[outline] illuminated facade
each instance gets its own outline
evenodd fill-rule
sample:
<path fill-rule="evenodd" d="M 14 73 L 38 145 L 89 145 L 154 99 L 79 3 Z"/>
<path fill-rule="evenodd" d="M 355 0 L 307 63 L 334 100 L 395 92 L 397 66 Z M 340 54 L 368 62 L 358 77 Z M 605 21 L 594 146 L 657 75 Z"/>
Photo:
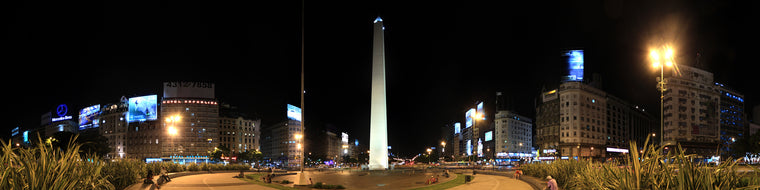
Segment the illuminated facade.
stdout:
<path fill-rule="evenodd" d="M 704 156 L 715 155 L 719 145 L 720 127 L 720 98 L 719 89 L 713 84 L 713 74 L 703 70 L 685 65 L 678 65 L 681 72 L 675 75 L 665 77 L 666 87 L 664 94 L 664 144 L 671 145 L 680 144 L 687 152 Z"/>
<path fill-rule="evenodd" d="M 262 143 L 262 152 L 271 159 L 272 162 L 284 167 L 295 168 L 300 168 L 302 161 L 302 151 L 304 147 L 301 143 L 302 138 L 303 138 L 301 130 L 301 122 L 296 120 L 289 120 L 285 121 L 269 126 L 262 131 L 264 134 L 264 139 Z"/>
<path fill-rule="evenodd" d="M 542 94 L 542 103 L 537 107 L 536 136 L 536 143 L 542 156 L 554 156 L 571 158 L 594 157 L 607 157 L 606 148 L 628 148 L 628 143 L 632 141 L 642 143 L 652 129 L 653 121 L 651 115 L 647 114 L 643 110 L 592 86 L 579 82 L 566 82 L 561 84 L 559 89 L 549 91 Z"/>
<path fill-rule="evenodd" d="M 494 133 L 495 149 L 497 157 L 505 157 L 503 153 L 531 153 L 532 147 L 532 119 L 519 115 L 509 111 L 497 111 L 495 119 L 495 128 Z"/>
<path fill-rule="evenodd" d="M 104 156 L 108 159 L 119 159 L 126 158 L 126 142 L 128 127 L 128 123 L 126 119 L 128 110 L 127 105 L 127 99 L 123 96 L 120 103 L 105 105 L 101 108 L 100 119 L 100 132 L 107 140 L 108 147 L 112 150 L 108 153 Z"/>
<path fill-rule="evenodd" d="M 388 156 L 387 120 L 386 97 L 385 72 L 384 30 L 383 20 L 378 16 L 374 21 L 373 52 L 372 71 L 371 104 L 370 127 L 370 141 L 369 170 L 384 170 L 388 168 Z"/>
<path fill-rule="evenodd" d="M 560 149 L 556 151 L 565 156 L 594 157 L 603 156 L 603 149 L 606 144 L 606 125 L 606 93 L 600 90 L 579 82 L 567 82 L 560 85 L 559 93 L 560 115 L 560 124 L 559 133 Z"/>
<path fill-rule="evenodd" d="M 337 134 L 333 132 L 327 131 L 326 134 L 326 153 L 325 157 L 329 160 L 330 159 L 335 160 L 337 161 L 341 159 L 341 138 Z"/>
<path fill-rule="evenodd" d="M 258 151 L 259 149 L 260 124 L 261 120 L 256 120 L 246 119 L 242 117 L 233 118 L 225 116 L 220 117 L 219 138 L 219 144 L 229 148 L 231 152 L 239 153 L 249 151 Z"/>
<path fill-rule="evenodd" d="M 731 151 L 730 146 L 737 140 L 747 136 L 747 123 L 744 102 L 744 96 L 736 91 L 733 90 L 720 83 L 715 83 L 715 87 L 718 88 L 720 96 L 720 148 L 723 153 Z"/>
<path fill-rule="evenodd" d="M 161 137 L 164 141 L 161 147 L 162 153 L 162 157 L 175 156 L 187 157 L 188 156 L 207 156 L 209 151 L 213 151 L 219 144 L 219 106 L 215 99 L 195 98 L 170 98 L 164 97 L 162 101 L 161 110 L 160 129 Z M 170 127 L 176 128 L 177 134 L 173 135 L 168 132 Z M 178 117 L 178 120 L 166 121 L 170 117 Z"/>
<path fill-rule="evenodd" d="M 159 123 L 161 144 L 160 148 L 162 159 L 180 159 L 180 162 L 196 162 L 203 161 L 208 155 L 210 151 L 214 151 L 219 145 L 219 105 L 214 95 L 215 89 L 213 83 L 201 82 L 164 82 L 163 96 L 161 100 Z"/>

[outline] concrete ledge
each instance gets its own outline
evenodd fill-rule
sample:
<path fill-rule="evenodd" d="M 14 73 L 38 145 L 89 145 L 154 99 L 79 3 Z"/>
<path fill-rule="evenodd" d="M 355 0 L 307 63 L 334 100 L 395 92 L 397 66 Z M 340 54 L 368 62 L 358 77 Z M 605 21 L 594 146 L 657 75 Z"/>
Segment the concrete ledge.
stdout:
<path fill-rule="evenodd" d="M 185 176 L 203 174 L 209 174 L 209 172 L 207 171 L 183 171 L 185 172 L 168 173 L 169 177 L 172 178 L 180 177 Z M 135 189 L 133 190 L 139 189 L 150 188 L 150 186 L 145 186 L 143 182 L 144 178 L 140 178 L 137 183 L 131 185 L 125 188 L 125 189 L 130 190 Z M 218 171 L 212 171 L 212 175 L 214 173 L 238 173 L 241 171 L 239 170 L 220 170 Z M 256 172 L 257 171 L 245 170 L 244 172 L 248 173 L 252 172 Z"/>

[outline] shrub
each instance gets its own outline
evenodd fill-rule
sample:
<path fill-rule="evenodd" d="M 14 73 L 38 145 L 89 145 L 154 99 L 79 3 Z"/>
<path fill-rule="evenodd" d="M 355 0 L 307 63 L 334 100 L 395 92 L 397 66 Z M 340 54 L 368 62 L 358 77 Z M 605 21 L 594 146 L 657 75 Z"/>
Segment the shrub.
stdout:
<path fill-rule="evenodd" d="M 0 189 L 114 189 L 114 185 L 107 180 L 108 176 L 103 170 L 107 163 L 96 156 L 90 154 L 80 155 L 80 149 L 81 145 L 73 143 L 78 136 L 74 136 L 70 141 L 66 149 L 54 148 L 50 143 L 45 143 L 42 139 L 38 138 L 38 142 L 35 146 L 28 148 L 15 148 L 10 144 L 1 139 L 2 143 L 0 161 Z"/>
<path fill-rule="evenodd" d="M 197 164 L 193 163 L 189 163 L 191 164 L 187 164 L 187 171 L 199 171 L 200 169 L 200 168 Z"/>
<path fill-rule="evenodd" d="M 145 163 L 139 160 L 127 159 L 118 160 L 108 163 L 106 167 L 102 171 L 109 177 L 107 179 L 114 185 L 116 189 L 123 189 L 131 185 L 139 182 L 142 175 L 142 169 L 145 165 Z"/>
<path fill-rule="evenodd" d="M 523 165 L 521 168 L 525 174 L 541 178 L 550 175 L 555 178 L 559 185 L 564 189 L 730 189 L 743 188 L 752 189 L 760 187 L 760 180 L 745 179 L 745 174 L 736 173 L 736 163 L 741 160 L 728 159 L 717 166 L 709 166 L 703 163 L 692 162 L 692 155 L 686 155 L 679 145 L 665 155 L 663 146 L 655 146 L 648 143 L 648 139 L 640 153 L 634 141 L 630 143 L 630 152 L 625 159 L 625 165 L 619 166 L 614 163 L 593 163 L 589 161 L 561 160 L 548 164 L 540 163 Z"/>

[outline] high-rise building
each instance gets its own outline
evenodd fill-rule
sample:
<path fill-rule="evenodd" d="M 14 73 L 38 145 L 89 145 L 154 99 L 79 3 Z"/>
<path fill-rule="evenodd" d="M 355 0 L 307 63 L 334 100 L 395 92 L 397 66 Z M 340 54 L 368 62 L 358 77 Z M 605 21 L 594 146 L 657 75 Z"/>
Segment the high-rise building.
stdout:
<path fill-rule="evenodd" d="M 518 157 L 515 153 L 531 154 L 532 148 L 532 137 L 533 139 L 532 130 L 533 126 L 532 119 L 522 116 L 510 111 L 500 110 L 495 115 L 495 129 L 492 135 L 486 134 L 485 135 L 486 142 L 492 139 L 495 141 L 495 150 L 497 158 L 503 158 Z"/>
<path fill-rule="evenodd" d="M 260 151 L 260 137 L 261 119 L 257 119 L 242 113 L 234 106 L 227 104 L 222 104 L 220 108 L 219 133 L 219 143 L 229 148 L 233 152 L 240 153 L 248 151 Z"/>
<path fill-rule="evenodd" d="M 652 136 L 652 134 L 657 135 L 653 126 L 656 126 L 653 116 L 649 114 L 641 107 L 632 105 L 621 99 L 607 94 L 606 121 L 606 127 L 607 139 L 606 143 L 607 147 L 626 149 L 630 147 L 629 142 L 636 142 L 638 147 L 642 147 L 649 136 L 649 143 L 652 144 L 660 137 Z"/>
<path fill-rule="evenodd" d="M 107 144 L 111 151 L 104 156 L 108 159 L 119 159 L 126 158 L 126 143 L 128 128 L 127 116 L 128 110 L 128 106 L 126 97 L 122 97 L 120 103 L 110 104 L 106 104 L 101 109 L 99 124 L 100 132 L 107 140 Z"/>
<path fill-rule="evenodd" d="M 262 135 L 263 139 L 261 145 L 262 153 L 270 159 L 275 164 L 286 167 L 293 168 L 297 168 L 301 167 L 304 155 L 302 153 L 304 149 L 303 145 L 304 139 L 301 123 L 301 108 L 288 104 L 287 107 L 287 121 L 280 122 L 266 127 L 262 129 Z"/>
<path fill-rule="evenodd" d="M 747 135 L 747 122 L 744 103 L 744 96 L 738 92 L 727 87 L 723 84 L 715 83 L 715 87 L 717 88 L 720 95 L 720 148 L 723 153 L 729 152 L 731 145 L 737 140 L 742 138 Z"/>
<path fill-rule="evenodd" d="M 214 94 L 214 84 L 203 82 L 164 82 L 164 94 L 161 102 L 160 111 L 162 117 L 160 121 L 161 135 L 159 139 L 165 139 L 161 150 L 163 157 L 171 156 L 175 159 L 187 159 L 204 158 L 200 156 L 207 156 L 209 151 L 213 151 L 219 144 L 219 106 Z"/>
<path fill-rule="evenodd" d="M 168 135 L 166 131 L 157 120 L 148 120 L 146 121 L 129 123 L 126 135 L 125 145 L 123 148 L 126 153 L 125 158 L 130 158 L 148 161 L 153 160 L 169 159 L 169 154 L 165 154 L 164 152 L 171 153 L 171 150 L 164 150 L 161 145 L 171 146 L 171 141 L 166 136 Z M 175 155 L 181 155 L 183 150 L 183 144 L 179 144 L 175 147 L 181 147 L 176 149 Z"/>
<path fill-rule="evenodd" d="M 719 89 L 713 84 L 713 74 L 707 71 L 685 65 L 678 65 L 681 72 L 664 78 L 666 83 L 663 102 L 664 124 L 664 144 L 669 145 L 674 145 L 679 144 L 690 154 L 697 154 L 703 156 L 715 155 L 719 145 L 720 129 L 720 98 Z"/>
<path fill-rule="evenodd" d="M 220 118 L 219 139 L 220 146 L 224 146 L 229 148 L 231 152 L 240 153 L 248 151 L 259 151 L 259 142 L 258 137 L 260 136 L 258 128 L 260 127 L 260 120 L 249 119 L 242 117 L 237 117 L 237 118 L 222 116 Z"/>
<path fill-rule="evenodd" d="M 557 156 L 570 158 L 589 157 L 604 157 L 608 156 L 607 148 L 628 148 L 628 142 L 634 141 L 639 142 L 646 138 L 653 124 L 651 116 L 645 113 L 643 109 L 630 104 L 601 90 L 580 82 L 563 82 L 559 88 L 542 93 L 541 100 L 537 108 L 536 135 L 536 142 L 541 156 Z"/>
<path fill-rule="evenodd" d="M 560 105 L 560 101 L 558 97 L 558 93 L 556 89 L 546 92 L 542 92 L 538 100 L 540 100 L 536 109 L 536 125 L 534 137 L 534 140 L 539 150 L 553 150 L 540 154 L 543 156 L 552 156 L 558 153 L 556 151 L 560 146 Z M 562 119 L 563 123 L 566 119 Z"/>
<path fill-rule="evenodd" d="M 604 156 L 603 152 L 606 144 L 606 114 L 605 110 L 607 103 L 605 92 L 580 82 L 567 82 L 560 85 L 559 93 L 560 115 L 560 126 L 559 130 L 560 154 L 565 156 L 594 157 Z"/>
<path fill-rule="evenodd" d="M 326 146 L 326 156 L 325 154 L 326 159 L 331 160 L 339 161 L 341 158 L 341 144 L 340 137 L 335 133 L 327 130 L 326 135 L 326 142 L 325 140 Z"/>

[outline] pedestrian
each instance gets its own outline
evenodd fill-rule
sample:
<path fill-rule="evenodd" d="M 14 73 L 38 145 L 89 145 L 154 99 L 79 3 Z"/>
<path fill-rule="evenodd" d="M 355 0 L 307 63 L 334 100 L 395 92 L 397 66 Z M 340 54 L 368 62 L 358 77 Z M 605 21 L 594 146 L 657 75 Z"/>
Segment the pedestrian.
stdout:
<path fill-rule="evenodd" d="M 515 179 L 519 179 L 520 177 L 521 174 L 522 176 L 522 171 L 518 169 L 516 169 L 514 175 L 514 177 Z"/>
<path fill-rule="evenodd" d="M 309 182 L 311 186 L 313 184 L 312 179 L 313 178 L 309 178 Z"/>
<path fill-rule="evenodd" d="M 160 189 L 160 188 L 159 184 L 155 181 L 153 181 L 154 175 L 153 171 L 149 169 L 147 172 L 147 176 L 146 181 L 147 182 L 156 186 L 156 189 Z"/>
<path fill-rule="evenodd" d="M 554 180 L 551 176 L 547 176 L 546 179 L 548 180 L 547 183 L 547 188 L 546 186 L 545 190 L 558 190 L 558 185 L 555 179 Z"/>
<path fill-rule="evenodd" d="M 168 182 L 171 181 L 170 176 L 169 178 L 168 173 L 166 169 L 164 168 L 166 167 L 161 167 L 160 174 L 159 173 L 160 178 L 164 180 L 164 182 Z"/>

